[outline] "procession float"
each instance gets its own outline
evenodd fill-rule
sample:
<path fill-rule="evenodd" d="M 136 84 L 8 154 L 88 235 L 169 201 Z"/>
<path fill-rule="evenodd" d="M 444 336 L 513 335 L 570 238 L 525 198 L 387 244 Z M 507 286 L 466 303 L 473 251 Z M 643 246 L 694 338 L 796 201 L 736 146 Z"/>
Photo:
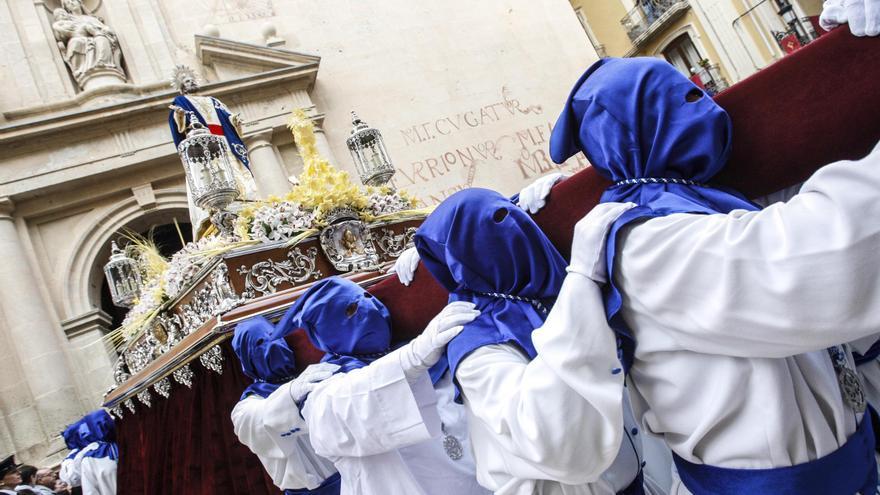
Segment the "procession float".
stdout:
<path fill-rule="evenodd" d="M 182 71 L 177 74 L 181 95 L 175 99 L 169 121 L 186 174 L 196 240 L 168 259 L 162 258 L 146 238 L 121 236 L 105 269 L 114 302 L 130 308 L 122 326 L 107 336 L 108 343 L 118 350 L 113 386 L 105 397 L 105 406 L 116 416 L 120 451 L 119 486 L 124 494 L 185 493 L 278 494 L 254 455 L 239 443 L 232 430 L 230 412 L 247 383 L 227 341 L 237 322 L 256 315 L 277 318 L 314 282 L 330 275 L 346 276 L 361 284 L 389 307 L 396 340 L 412 339 L 446 303 L 446 294 L 425 270 L 419 270 L 408 288 L 390 277 L 386 270 L 410 243 L 426 213 L 412 196 L 387 186 L 394 169 L 380 133 L 353 115 L 353 128 L 347 144 L 362 184 L 358 184 L 320 156 L 314 143 L 314 129 L 304 111 L 293 111 L 289 126 L 305 166 L 285 197 L 255 198 L 247 185 L 247 155 L 236 129 L 241 121 L 216 98 L 194 95 L 197 85 L 192 75 Z M 734 144 L 730 162 L 717 181 L 755 198 L 801 182 L 826 163 L 864 156 L 880 139 L 880 94 L 873 90 L 880 66 L 880 39 L 857 39 L 841 28 L 715 96 L 733 120 Z M 569 254 L 574 224 L 597 203 L 608 182 L 589 167 L 555 187 L 549 203 L 535 218 L 564 256 Z M 300 370 L 321 357 L 299 330 L 289 336 Z M 865 90 L 840 92 L 841 87 Z"/>

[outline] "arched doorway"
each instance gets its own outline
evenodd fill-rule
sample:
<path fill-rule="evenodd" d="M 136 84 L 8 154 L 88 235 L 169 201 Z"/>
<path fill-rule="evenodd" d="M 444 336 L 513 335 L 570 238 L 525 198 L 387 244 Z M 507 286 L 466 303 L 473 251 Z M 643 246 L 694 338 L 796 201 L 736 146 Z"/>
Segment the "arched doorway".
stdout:
<path fill-rule="evenodd" d="M 700 68 L 703 58 L 697 49 L 688 33 L 684 33 L 672 40 L 662 51 L 664 58 L 686 76 L 690 77 L 697 72 Z"/>

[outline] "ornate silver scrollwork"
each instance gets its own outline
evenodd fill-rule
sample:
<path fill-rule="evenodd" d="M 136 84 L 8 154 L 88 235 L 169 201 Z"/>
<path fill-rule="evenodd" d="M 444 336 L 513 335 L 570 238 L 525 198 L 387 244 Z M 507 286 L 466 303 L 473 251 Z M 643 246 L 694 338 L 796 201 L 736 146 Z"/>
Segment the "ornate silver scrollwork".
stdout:
<path fill-rule="evenodd" d="M 320 234 L 320 244 L 326 256 L 335 269 L 343 272 L 360 271 L 378 268 L 379 258 L 368 228 L 362 221 L 351 219 L 337 222 L 323 229 Z"/>
<path fill-rule="evenodd" d="M 130 347 L 124 354 L 125 363 L 132 374 L 138 373 L 145 368 L 153 358 L 153 349 L 148 339 L 142 339 Z"/>
<path fill-rule="evenodd" d="M 417 230 L 415 227 L 410 227 L 400 234 L 395 234 L 393 230 L 385 228 L 381 228 L 382 235 L 376 240 L 379 249 L 389 257 L 394 258 L 398 257 L 404 250 L 412 244 L 414 236 Z"/>
<path fill-rule="evenodd" d="M 131 375 L 128 371 L 124 358 L 119 358 L 116 362 L 114 368 L 114 381 L 117 386 L 122 384 L 126 382 L 131 376 Z M 117 387 L 113 387 L 114 389 Z"/>
<path fill-rule="evenodd" d="M 122 408 L 120 404 L 116 404 L 116 405 L 109 409 L 109 412 L 118 419 L 122 419 L 123 415 Z"/>
<path fill-rule="evenodd" d="M 148 407 L 151 407 L 151 395 L 149 389 L 145 389 L 137 394 L 137 399 L 142 403 Z"/>
<path fill-rule="evenodd" d="M 129 398 L 124 401 L 124 404 L 129 410 L 134 415 L 136 411 L 135 406 L 133 401 Z"/>
<path fill-rule="evenodd" d="M 171 387 L 171 383 L 168 377 L 165 377 L 153 384 L 153 388 L 157 394 L 164 398 L 168 398 L 170 395 Z"/>
<path fill-rule="evenodd" d="M 162 343 L 166 351 L 176 345 L 185 336 L 183 332 L 184 323 L 180 315 L 173 313 L 161 313 L 156 319 L 152 332 L 155 337 Z"/>
<path fill-rule="evenodd" d="M 189 388 L 193 387 L 192 386 L 194 374 L 189 364 L 185 364 L 173 372 L 172 375 L 176 382 Z"/>
<path fill-rule="evenodd" d="M 294 286 L 310 279 L 318 280 L 324 276 L 316 266 L 317 248 L 309 247 L 304 255 L 299 247 L 288 250 L 287 255 L 288 259 L 283 261 L 266 260 L 255 264 L 249 268 L 243 265 L 238 269 L 238 273 L 245 277 L 245 289 L 242 296 L 246 299 L 251 299 L 261 296 L 274 293 L 281 284 L 287 283 Z"/>
<path fill-rule="evenodd" d="M 197 329 L 211 318 L 230 310 L 239 305 L 242 301 L 230 284 L 226 265 L 221 263 L 214 270 L 211 274 L 208 283 L 194 293 L 190 301 L 180 306 L 182 329 L 183 335 L 188 335 Z"/>
<path fill-rule="evenodd" d="M 199 356 L 199 360 L 204 367 L 219 374 L 223 374 L 223 359 L 222 352 L 219 346 L 215 346 L 210 349 Z"/>

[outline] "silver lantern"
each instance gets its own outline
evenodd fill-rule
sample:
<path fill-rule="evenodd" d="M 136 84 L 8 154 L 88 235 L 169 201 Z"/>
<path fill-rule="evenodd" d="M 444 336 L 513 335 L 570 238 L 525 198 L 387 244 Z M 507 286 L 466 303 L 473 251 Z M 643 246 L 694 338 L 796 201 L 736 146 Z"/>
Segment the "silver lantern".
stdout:
<path fill-rule="evenodd" d="M 213 211 L 222 211 L 239 197 L 239 190 L 235 179 L 228 146 L 224 137 L 212 134 L 200 124 L 196 124 L 188 133 L 186 138 L 179 144 L 178 151 L 184 166 L 187 180 L 195 204 L 201 208 Z"/>
<path fill-rule="evenodd" d="M 380 186 L 385 184 L 394 176 L 395 171 L 387 152 L 380 132 L 376 129 L 370 127 L 357 116 L 355 112 L 351 112 L 352 116 L 352 126 L 351 135 L 346 141 L 362 183 L 369 186 Z"/>
<path fill-rule="evenodd" d="M 125 254 L 123 250 L 118 247 L 114 240 L 111 244 L 111 255 L 109 261 L 104 267 L 105 276 L 109 286 L 113 303 L 117 306 L 124 307 L 131 307 L 141 291 L 141 282 L 140 273 L 136 261 Z"/>

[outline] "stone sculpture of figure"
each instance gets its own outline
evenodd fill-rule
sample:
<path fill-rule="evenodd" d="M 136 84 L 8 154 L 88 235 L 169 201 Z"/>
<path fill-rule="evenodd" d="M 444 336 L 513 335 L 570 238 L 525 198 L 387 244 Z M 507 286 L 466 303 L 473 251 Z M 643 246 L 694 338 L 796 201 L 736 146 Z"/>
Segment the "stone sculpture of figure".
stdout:
<path fill-rule="evenodd" d="M 125 77 L 122 70 L 120 45 L 115 32 L 98 17 L 85 12 L 80 0 L 62 0 L 62 8 L 58 8 L 53 11 L 53 32 L 66 62 L 79 86 L 83 89 L 90 75 L 97 71 L 110 72 L 124 81 Z"/>

